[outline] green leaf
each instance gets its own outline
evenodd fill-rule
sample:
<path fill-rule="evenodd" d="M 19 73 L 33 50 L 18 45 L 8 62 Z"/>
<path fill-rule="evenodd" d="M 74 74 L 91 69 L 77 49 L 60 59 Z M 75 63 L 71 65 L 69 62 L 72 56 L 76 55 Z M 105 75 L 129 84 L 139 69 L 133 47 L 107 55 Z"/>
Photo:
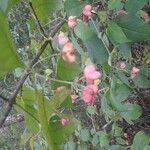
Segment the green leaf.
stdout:
<path fill-rule="evenodd" d="M 64 146 L 64 149 L 62 150 L 76 150 L 76 143 L 72 141 L 67 142 Z"/>
<path fill-rule="evenodd" d="M 150 150 L 150 146 L 148 145 L 147 145 L 142 149 L 145 150 Z"/>
<path fill-rule="evenodd" d="M 21 145 L 25 145 L 30 139 L 33 135 L 33 133 L 29 132 L 26 128 L 25 130 L 21 136 L 21 142 L 20 140 Z"/>
<path fill-rule="evenodd" d="M 72 108 L 73 105 L 71 95 L 69 95 L 64 101 L 61 105 L 62 107 L 67 108 Z"/>
<path fill-rule="evenodd" d="M 107 63 L 108 59 L 108 53 L 103 43 L 98 37 L 92 30 L 93 29 L 90 29 L 86 23 L 80 22 L 75 28 L 74 30 L 76 35 L 81 39 L 83 40 L 83 43 L 86 47 L 90 58 L 93 63 L 99 64 L 103 65 L 103 64 Z"/>
<path fill-rule="evenodd" d="M 80 55 L 83 55 L 84 53 L 83 49 L 81 47 L 78 43 L 77 37 L 76 39 L 72 33 L 71 35 L 71 40 L 76 50 L 77 50 Z"/>
<path fill-rule="evenodd" d="M 35 133 L 39 132 L 39 127 L 38 112 L 35 106 L 36 106 L 36 102 L 35 91 L 33 88 L 27 87 L 24 86 L 21 91 L 19 96 L 18 96 L 16 101 L 17 105 L 14 107 L 18 110 L 17 111 L 24 113 L 25 123 L 27 127 L 30 131 L 31 133 Z"/>
<path fill-rule="evenodd" d="M 74 63 L 73 64 L 65 62 L 62 58 L 60 58 L 57 63 L 57 79 L 65 81 L 69 81 L 74 80 L 77 75 L 79 74 L 80 70 L 80 66 L 78 64 Z"/>
<path fill-rule="evenodd" d="M 85 143 L 81 143 L 80 145 L 79 143 L 77 150 L 87 150 L 88 148 L 87 144 Z"/>
<path fill-rule="evenodd" d="M 99 17 L 101 22 L 103 23 L 107 23 L 109 19 L 108 12 L 106 11 L 99 11 L 98 13 L 98 17 Z"/>
<path fill-rule="evenodd" d="M 149 40 L 150 38 L 150 24 L 147 22 L 142 21 L 141 19 L 135 16 L 130 15 L 126 15 L 124 16 L 118 17 L 117 16 L 115 20 L 114 20 L 117 25 L 122 29 L 128 39 L 134 42 L 138 41 Z"/>
<path fill-rule="evenodd" d="M 93 115 L 97 113 L 96 107 L 92 106 L 88 106 L 86 110 L 88 114 L 89 113 L 91 115 Z"/>
<path fill-rule="evenodd" d="M 107 146 L 106 149 L 109 150 L 127 150 L 126 147 L 125 147 L 118 145 L 110 145 L 112 146 Z"/>
<path fill-rule="evenodd" d="M 1 0 L 0 3 L 0 9 L 3 10 L 4 13 L 7 9 L 8 1 L 10 0 Z"/>
<path fill-rule="evenodd" d="M 121 44 L 126 43 L 131 41 L 129 40 L 128 40 L 126 36 L 120 27 L 115 23 L 111 21 L 109 24 L 107 29 L 107 33 L 109 37 L 110 38 L 117 43 Z"/>
<path fill-rule="evenodd" d="M 131 120 L 135 120 L 139 118 L 142 114 L 142 109 L 139 105 L 135 104 L 125 103 L 127 104 L 122 105 L 122 107 L 120 107 L 120 113 L 122 117 L 128 121 L 129 120 L 130 121 Z"/>
<path fill-rule="evenodd" d="M 63 144 L 64 141 L 73 133 L 75 129 L 77 129 L 79 122 L 80 121 L 78 121 L 74 118 L 70 116 L 66 115 L 68 116 L 65 115 L 65 117 L 68 117 L 70 122 L 69 123 L 69 124 L 64 126 L 62 125 L 61 124 L 59 120 L 56 121 L 50 120 L 49 126 L 50 130 L 49 134 L 53 137 L 54 144 L 58 146 L 59 145 Z"/>
<path fill-rule="evenodd" d="M 108 9 L 110 10 L 117 9 L 121 9 L 122 5 L 121 0 L 109 0 L 108 3 Z"/>
<path fill-rule="evenodd" d="M 125 100 L 126 100 L 128 96 L 132 93 L 132 91 L 129 87 L 122 83 L 117 83 L 117 81 L 115 80 L 113 80 L 111 86 L 110 93 L 113 100 L 112 100 L 117 107 L 117 104 L 119 104 Z"/>
<path fill-rule="evenodd" d="M 6 14 L 12 6 L 16 4 L 16 3 L 20 1 L 21 0 L 1 0 L 0 3 L 0 9 Z"/>
<path fill-rule="evenodd" d="M 63 3 L 62 0 L 31 0 L 32 4 L 33 4 L 33 8 L 34 8 L 37 15 L 40 20 L 44 22 L 46 21 L 47 18 L 48 20 L 48 16 L 52 15 L 54 11 L 55 13 L 56 11 L 61 9 L 63 7 Z"/>
<path fill-rule="evenodd" d="M 36 89 L 35 93 L 36 93 L 38 108 L 39 119 L 40 121 L 42 132 L 46 140 L 48 145 L 48 149 L 55 149 L 56 145 L 55 147 L 54 141 L 52 137 L 52 134 L 49 133 L 51 133 L 49 128 L 48 119 L 49 121 L 46 111 L 46 107 L 44 101 L 45 103 L 43 92 L 41 91 L 37 91 Z"/>
<path fill-rule="evenodd" d="M 86 141 L 90 140 L 90 131 L 87 129 L 82 129 L 80 132 L 80 139 L 85 142 L 88 142 Z"/>
<path fill-rule="evenodd" d="M 129 83 L 128 78 L 123 71 L 117 70 L 116 72 L 116 76 L 125 84 L 130 87 Z"/>
<path fill-rule="evenodd" d="M 0 38 L 1 36 L 0 41 L 0 54 L 1 52 L 0 57 L 0 76 L 2 76 L 3 75 L 9 71 L 18 67 L 22 67 L 23 65 L 20 61 L 17 55 L 16 50 L 14 46 L 8 26 L 6 19 L 2 11 L 0 10 Z"/>
<path fill-rule="evenodd" d="M 119 44 L 118 48 L 119 50 L 118 54 L 120 58 L 121 57 L 126 59 L 130 59 L 131 57 L 131 46 L 129 44 L 125 43 L 123 44 Z"/>
<path fill-rule="evenodd" d="M 148 0 L 127 0 L 126 4 L 125 2 L 125 7 L 128 12 L 134 14 L 135 13 L 142 8 L 143 8 L 144 5 L 148 2 L 150 1 Z"/>
<path fill-rule="evenodd" d="M 30 87 L 26 87 L 24 86 L 21 91 L 20 96 L 17 97 L 18 101 L 21 100 L 25 101 L 24 102 L 24 104 L 31 105 L 35 104 L 36 100 L 35 94 L 35 90 L 34 89 Z"/>
<path fill-rule="evenodd" d="M 56 92 L 52 98 L 49 100 L 51 101 L 47 100 L 48 101 L 45 100 L 46 113 L 47 113 L 48 118 L 51 117 L 52 113 L 54 113 L 58 107 L 62 106 L 61 105 L 66 99 L 70 93 L 70 91 L 68 90 L 64 90 L 61 92 Z"/>
<path fill-rule="evenodd" d="M 108 117 L 109 118 L 116 120 L 116 117 L 118 117 L 116 113 L 116 111 L 114 111 L 114 110 L 110 105 L 110 93 L 108 90 L 106 93 L 102 95 L 101 104 L 101 109 L 105 115 L 106 120 L 108 121 Z"/>
<path fill-rule="evenodd" d="M 24 109 L 25 111 L 24 112 L 25 124 L 28 129 L 33 133 L 35 134 L 39 132 L 40 128 L 39 129 L 38 114 L 37 108 L 36 110 L 32 104 L 32 106 L 26 105 L 24 105 Z M 28 112 L 30 113 L 27 113 Z"/>
<path fill-rule="evenodd" d="M 133 146 L 134 150 L 146 150 L 144 149 L 150 142 L 150 134 L 148 134 L 144 133 L 146 132 L 140 131 L 135 135 L 133 142 Z"/>
<path fill-rule="evenodd" d="M 91 141 L 91 142 L 93 146 L 97 146 L 97 145 L 99 142 L 99 136 L 96 134 L 95 133 Z"/>
<path fill-rule="evenodd" d="M 113 107 L 119 112 L 122 117 L 128 121 L 132 120 L 136 120 L 137 119 L 141 116 L 142 112 L 142 110 L 140 106 L 136 104 L 124 103 L 123 105 L 122 102 L 131 94 L 132 90 L 129 87 L 124 84 L 120 83 L 118 83 L 116 78 L 115 77 L 111 85 L 110 93 L 111 97 L 110 95 L 110 101 Z"/>
<path fill-rule="evenodd" d="M 98 133 L 100 142 L 100 146 L 103 147 L 109 145 L 110 140 L 108 134 L 106 132 L 100 131 Z"/>
<path fill-rule="evenodd" d="M 35 109 L 34 105 L 26 104 L 24 103 L 27 102 L 22 99 L 18 99 L 17 97 L 17 105 L 15 105 L 15 109 L 19 112 L 23 113 L 25 121 L 26 126 L 30 132 L 35 134 L 35 133 L 39 132 L 39 125 L 38 116 L 38 112 L 36 108 Z"/>
<path fill-rule="evenodd" d="M 80 16 L 82 14 L 82 10 L 84 6 L 84 3 L 82 1 L 74 0 L 66 0 L 64 6 L 66 7 L 64 7 L 67 14 L 67 16 Z"/>
<path fill-rule="evenodd" d="M 123 134 L 123 129 L 120 127 L 119 126 L 117 123 L 113 123 L 111 132 L 112 136 L 121 137 Z"/>
<path fill-rule="evenodd" d="M 150 68 L 149 70 L 148 66 L 143 66 L 139 67 L 140 71 L 137 76 L 133 79 L 133 81 L 135 85 L 136 86 L 140 88 L 150 88 L 150 77 L 149 79 L 150 75 Z"/>

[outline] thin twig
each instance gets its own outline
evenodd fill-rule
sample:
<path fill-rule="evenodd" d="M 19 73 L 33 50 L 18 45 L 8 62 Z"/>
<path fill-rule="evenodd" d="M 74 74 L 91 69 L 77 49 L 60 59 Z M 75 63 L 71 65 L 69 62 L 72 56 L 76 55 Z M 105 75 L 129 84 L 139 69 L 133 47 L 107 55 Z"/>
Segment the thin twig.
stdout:
<path fill-rule="evenodd" d="M 33 13 L 35 19 L 39 27 L 40 31 L 41 31 L 43 36 L 44 36 L 45 40 L 46 39 L 50 38 L 45 34 L 45 31 L 41 24 L 39 19 L 34 8 L 32 4 L 32 2 L 29 2 L 30 7 Z M 49 44 L 53 52 L 54 52 L 54 49 L 51 42 L 49 42 Z"/>
<path fill-rule="evenodd" d="M 32 2 L 29 2 L 29 5 L 32 11 L 36 21 L 39 27 L 41 32 L 42 32 L 42 35 L 45 36 L 43 37 L 47 39 L 47 37 L 43 28 L 40 22 L 40 20 L 39 20 L 37 15 L 33 7 Z"/>

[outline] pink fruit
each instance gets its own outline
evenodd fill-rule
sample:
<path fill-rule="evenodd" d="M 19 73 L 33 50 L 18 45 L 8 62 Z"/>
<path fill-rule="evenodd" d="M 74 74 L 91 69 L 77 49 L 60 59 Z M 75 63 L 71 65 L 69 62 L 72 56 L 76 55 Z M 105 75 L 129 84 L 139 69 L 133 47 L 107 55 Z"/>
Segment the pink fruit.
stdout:
<path fill-rule="evenodd" d="M 86 86 L 85 86 L 82 92 L 82 97 L 85 103 L 93 103 L 95 101 L 95 97 L 98 91 L 98 86 L 94 85 L 88 85 Z"/>
<path fill-rule="evenodd" d="M 62 50 L 62 52 L 67 53 L 68 52 L 72 52 L 74 49 L 73 44 L 70 42 L 69 42 L 65 44 Z"/>
<path fill-rule="evenodd" d="M 124 70 L 126 68 L 126 64 L 123 62 L 121 62 L 119 67 L 120 67 L 121 70 Z"/>
<path fill-rule="evenodd" d="M 70 28 L 74 28 L 77 24 L 77 17 L 75 16 L 70 16 L 68 19 L 68 25 Z"/>
<path fill-rule="evenodd" d="M 91 10 L 92 12 L 92 6 L 90 5 L 86 5 L 83 9 L 82 14 L 86 17 L 90 17 L 92 15 Z"/>
<path fill-rule="evenodd" d="M 68 37 L 66 36 L 64 32 L 60 31 L 59 35 L 58 36 L 58 41 L 59 45 L 63 46 L 64 45 L 69 41 Z"/>
<path fill-rule="evenodd" d="M 63 126 L 65 126 L 69 124 L 70 123 L 69 118 L 65 117 L 63 117 L 63 119 L 62 117 L 60 121 Z"/>
<path fill-rule="evenodd" d="M 130 72 L 130 78 L 133 79 L 135 78 L 140 70 L 141 69 L 135 68 L 137 67 L 132 67 L 131 71 Z"/>
<path fill-rule="evenodd" d="M 91 64 L 89 65 L 87 65 L 84 70 L 84 76 L 86 80 L 87 85 L 88 84 L 92 84 L 95 82 L 93 81 L 99 78 L 101 78 L 101 76 L 102 76 L 100 72 L 96 71 L 96 69 L 95 65 Z"/>

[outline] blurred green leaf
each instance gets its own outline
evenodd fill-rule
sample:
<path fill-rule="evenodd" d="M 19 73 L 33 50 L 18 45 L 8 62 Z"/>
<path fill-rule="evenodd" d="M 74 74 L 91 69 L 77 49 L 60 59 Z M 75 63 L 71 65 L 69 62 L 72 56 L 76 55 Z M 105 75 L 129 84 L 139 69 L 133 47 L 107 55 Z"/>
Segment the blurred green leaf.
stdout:
<path fill-rule="evenodd" d="M 31 0 L 32 4 L 33 4 L 33 8 L 34 8 L 37 15 L 40 20 L 44 22 L 46 21 L 47 18 L 48 20 L 48 16 L 52 15 L 52 14 L 58 10 L 59 10 L 63 7 L 63 3 L 62 0 Z"/>
<path fill-rule="evenodd" d="M 97 113 L 96 107 L 92 106 L 88 106 L 86 110 L 88 114 L 89 113 L 91 115 L 93 115 Z"/>
<path fill-rule="evenodd" d="M 0 76 L 1 76 L 8 72 L 9 71 L 18 67 L 22 67 L 23 65 L 19 59 L 17 55 L 16 50 L 14 46 L 8 26 L 5 15 L 4 15 L 2 11 L 0 9 L 0 30 L 1 28 L 0 33 L 0 54 L 1 52 L 0 57 Z"/>
<path fill-rule="evenodd" d="M 30 104 L 28 105 L 24 99 L 17 99 L 17 105 L 15 105 L 15 109 L 19 112 L 21 112 L 24 116 L 26 126 L 30 132 L 35 134 L 35 133 L 39 132 L 39 125 L 38 116 L 38 112 L 36 108 L 35 109 L 34 105 L 30 105 Z"/>
<path fill-rule="evenodd" d="M 108 12 L 106 11 L 99 11 L 98 13 L 98 17 L 99 17 L 101 22 L 103 23 L 107 23 L 109 19 Z"/>
<path fill-rule="evenodd" d="M 1 0 L 0 3 L 0 9 L 6 14 L 12 6 L 16 4 L 16 3 L 20 1 L 21 0 Z"/>
<path fill-rule="evenodd" d="M 80 16 L 82 14 L 82 10 L 84 6 L 84 3 L 82 1 L 74 0 L 66 0 L 64 6 L 66 7 L 64 7 L 67 14 L 67 16 Z"/>
<path fill-rule="evenodd" d="M 117 25 L 122 29 L 128 39 L 134 42 L 138 41 L 149 40 L 150 38 L 150 24 L 147 22 L 142 21 L 141 19 L 135 16 L 131 15 L 126 15 L 124 16 L 116 17 L 116 19 L 114 20 Z"/>
<path fill-rule="evenodd" d="M 21 136 L 21 142 L 20 140 L 21 145 L 25 145 L 30 139 L 33 135 L 33 133 L 29 132 L 26 128 L 25 130 Z"/>
<path fill-rule="evenodd" d="M 101 109 L 105 115 L 105 118 L 107 122 L 110 117 L 113 121 L 113 118 L 115 121 L 118 117 L 115 110 L 113 110 L 115 109 L 111 107 L 110 100 L 110 93 L 108 90 L 106 93 L 102 95 L 101 104 Z"/>
<path fill-rule="evenodd" d="M 74 63 L 73 64 L 65 62 L 62 58 L 60 58 L 57 63 L 57 79 L 65 81 L 69 81 L 74 80 L 77 75 L 78 75 L 80 70 L 80 66 L 78 64 Z"/>
<path fill-rule="evenodd" d="M 61 92 L 56 92 L 52 98 L 51 98 L 49 102 L 49 100 L 45 100 L 45 103 L 46 111 L 48 118 L 51 117 L 52 113 L 54 113 L 57 108 L 61 106 L 61 105 L 65 100 L 69 100 L 66 98 L 69 96 L 70 92 L 69 90 L 64 90 Z"/>
<path fill-rule="evenodd" d="M 62 150 L 76 150 L 76 143 L 72 141 L 67 142 L 64 146 L 64 149 Z"/>
<path fill-rule="evenodd" d="M 129 83 L 128 78 L 123 71 L 119 70 L 116 71 L 116 76 L 125 84 L 130 87 Z"/>
<path fill-rule="evenodd" d="M 24 112 L 25 124 L 28 129 L 33 133 L 35 134 L 39 132 L 40 128 L 39 126 L 39 122 L 37 121 L 38 119 L 38 113 L 37 109 L 35 109 L 33 105 L 24 105 L 24 109 L 25 111 Z M 30 113 L 27 113 L 28 112 Z"/>
<path fill-rule="evenodd" d="M 120 127 L 119 126 L 115 121 L 112 126 L 112 128 L 111 132 L 112 136 L 121 137 L 123 134 L 123 129 Z"/>
<path fill-rule="evenodd" d="M 81 39 L 83 40 L 83 43 L 86 47 L 90 58 L 93 63 L 99 64 L 103 65 L 103 64 L 107 63 L 108 59 L 108 53 L 103 43 L 98 37 L 92 30 L 93 29 L 90 29 L 86 23 L 80 22 L 75 28 L 74 30 L 76 35 Z"/>
<path fill-rule="evenodd" d="M 121 101 L 122 102 L 127 99 L 127 98 L 132 92 L 132 91 L 129 87 L 122 83 L 118 83 L 117 80 L 113 80 L 111 86 L 110 92 L 113 104 L 117 107 L 118 104 L 118 107 L 120 103 L 121 105 Z"/>
<path fill-rule="evenodd" d="M 71 95 L 69 95 L 64 101 L 61 105 L 62 107 L 67 108 L 72 108 L 73 106 Z"/>
<path fill-rule="evenodd" d="M 121 9 L 122 5 L 121 0 L 109 0 L 108 3 L 108 9 L 110 10 L 117 9 Z"/>
<path fill-rule="evenodd" d="M 148 2 L 150 1 L 148 0 L 127 0 L 125 4 L 125 9 L 126 7 L 127 12 L 134 14 L 135 13 L 142 8 L 143 8 L 144 5 Z"/>
<path fill-rule="evenodd" d="M 34 89 L 30 87 L 24 86 L 21 91 L 20 95 L 17 97 L 17 98 L 19 102 L 19 99 L 24 101 L 24 104 L 31 105 L 35 104 L 36 102 L 35 90 Z"/>
<path fill-rule="evenodd" d="M 118 46 L 119 52 L 118 53 L 119 57 L 127 59 L 130 59 L 131 57 L 131 46 L 129 44 L 125 43 L 123 44 L 119 44 Z"/>
<path fill-rule="evenodd" d="M 76 50 L 77 50 L 80 55 L 83 55 L 84 53 L 83 49 L 81 47 L 78 43 L 77 37 L 76 39 L 72 33 L 71 35 L 71 40 Z"/>
<path fill-rule="evenodd" d="M 131 94 L 132 90 L 129 87 L 122 83 L 118 83 L 116 78 L 114 78 L 111 84 L 110 95 L 110 100 L 111 104 L 119 113 L 122 117 L 128 121 L 134 120 L 138 119 L 141 115 L 142 114 L 142 110 L 140 106 L 136 104 L 126 103 L 122 103 L 123 101 L 127 99 L 127 97 Z"/>
<path fill-rule="evenodd" d="M 99 135 L 100 145 L 101 147 L 105 147 L 105 146 L 109 145 L 110 140 L 109 136 L 106 132 L 102 131 L 99 131 L 97 134 Z"/>
<path fill-rule="evenodd" d="M 127 150 L 126 147 L 118 145 L 110 145 L 105 148 L 108 150 Z"/>
<path fill-rule="evenodd" d="M 140 71 L 137 76 L 133 79 L 133 81 L 135 85 L 136 86 L 140 88 L 150 88 L 150 68 L 147 66 L 143 66 L 139 67 Z"/>
<path fill-rule="evenodd" d="M 112 21 L 111 21 L 108 26 L 107 31 L 108 37 L 115 41 L 116 42 L 120 44 L 126 43 L 131 41 L 129 40 L 128 40 L 126 36 L 122 30 L 117 24 Z"/>
<path fill-rule="evenodd" d="M 150 150 L 150 146 L 148 145 L 146 145 L 143 150 Z"/>
<path fill-rule="evenodd" d="M 90 140 L 90 131 L 87 129 L 82 129 L 80 132 L 80 139 L 85 142 L 88 142 L 86 141 Z"/>
<path fill-rule="evenodd" d="M 139 131 L 134 137 L 133 142 L 133 146 L 134 150 L 148 150 L 150 149 L 145 149 L 146 146 L 149 145 L 150 141 L 150 134 L 148 134 L 142 131 Z"/>
<path fill-rule="evenodd" d="M 3 10 L 4 13 L 7 9 L 8 1 L 10 0 L 1 0 L 0 3 L 0 9 Z"/>
<path fill-rule="evenodd" d="M 121 106 L 123 107 L 120 107 L 120 113 L 122 117 L 128 121 L 129 120 L 130 121 L 131 120 L 135 120 L 139 118 L 142 114 L 142 110 L 141 106 L 140 106 L 136 104 L 135 104 L 126 103 Z"/>
<path fill-rule="evenodd" d="M 91 142 L 93 146 L 97 146 L 97 145 L 99 142 L 99 136 L 96 134 L 95 133 L 91 141 Z"/>
<path fill-rule="evenodd" d="M 45 137 L 48 147 L 48 149 L 56 149 L 56 144 L 55 146 L 54 141 L 52 137 L 53 137 L 52 134 L 49 133 L 51 133 L 49 128 L 49 124 L 47 123 L 49 123 L 49 119 L 47 115 L 45 101 L 43 93 L 43 91 L 39 91 L 35 90 L 36 97 L 37 99 L 37 103 L 39 118 L 40 123 L 43 136 Z"/>
<path fill-rule="evenodd" d="M 75 129 L 77 129 L 79 122 L 80 121 L 78 121 L 74 118 L 70 116 L 66 115 L 63 116 L 68 117 L 70 122 L 69 123 L 69 124 L 64 126 L 62 125 L 61 124 L 59 120 L 57 121 L 50 120 L 49 127 L 50 131 L 49 129 L 50 132 L 49 133 L 53 138 L 54 144 L 58 146 L 62 144 L 63 144 L 64 141 L 73 133 Z"/>

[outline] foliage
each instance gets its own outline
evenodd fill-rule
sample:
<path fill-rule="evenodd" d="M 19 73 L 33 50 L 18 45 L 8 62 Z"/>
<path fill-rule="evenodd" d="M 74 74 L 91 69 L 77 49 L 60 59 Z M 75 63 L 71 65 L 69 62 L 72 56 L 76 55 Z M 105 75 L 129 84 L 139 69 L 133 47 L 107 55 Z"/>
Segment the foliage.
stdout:
<path fill-rule="evenodd" d="M 49 149 L 53 150 L 66 149 L 89 149 L 87 148 L 110 150 L 124 150 L 130 147 L 135 150 L 144 150 L 149 149 L 149 145 L 150 139 L 149 135 L 142 131 L 137 132 L 131 145 L 123 138 L 124 134 L 122 129 L 118 123 L 124 120 L 130 124 L 133 124 L 135 120 L 139 119 L 143 112 L 142 108 L 138 103 L 127 100 L 133 93 L 141 88 L 150 88 L 150 75 L 149 62 L 138 64 L 134 63 L 131 49 L 131 45 L 138 41 L 150 40 L 150 26 L 149 21 L 139 16 L 139 12 L 149 0 L 126 0 L 128 1 L 114 0 L 104 1 L 106 10 L 99 9 L 98 5 L 99 1 L 94 1 L 82 0 L 78 1 L 72 0 L 50 0 L 36 0 L 26 1 L 31 10 L 33 17 L 31 21 L 38 25 L 38 31 L 41 35 L 41 39 L 30 43 L 31 53 L 37 57 L 28 60 L 29 64 L 20 59 L 11 36 L 7 20 L 8 10 L 18 2 L 17 0 L 2 0 L 0 3 L 0 53 L 0 76 L 2 77 L 11 71 L 17 71 L 18 68 L 25 69 L 25 72 L 21 73 L 20 85 L 15 98 L 15 108 L 24 115 L 25 123 L 26 128 L 21 138 L 21 144 L 29 143 L 31 149 Z M 88 104 L 85 110 L 86 115 L 92 120 L 92 129 L 86 128 L 81 124 L 82 120 L 79 116 L 69 112 L 76 100 L 73 96 L 76 96 Z M 51 34 L 46 32 L 44 26 L 49 22 L 48 17 L 58 13 L 62 21 L 60 25 L 56 25 L 57 30 Z M 106 124 L 101 128 L 97 128 L 93 122 L 92 117 L 99 113 L 103 114 Z M 64 45 L 59 44 L 58 36 L 60 30 L 65 32 L 62 38 Z M 65 43 L 67 36 L 69 37 L 70 47 L 64 48 Z M 83 89 L 90 84 L 91 89 L 83 95 Z M 69 27 L 67 24 L 70 20 L 65 20 L 70 16 L 74 16 Z M 88 72 L 84 69 L 90 64 L 94 64 Z M 33 30 L 29 32 L 33 36 L 37 28 L 33 25 Z M 65 119 L 65 123 L 60 122 L 62 118 Z M 110 129 L 106 131 L 107 125 L 110 125 Z M 86 97 L 90 101 L 84 101 Z M 95 70 L 91 70 L 93 66 Z M 74 47 L 71 47 L 72 42 Z"/>

